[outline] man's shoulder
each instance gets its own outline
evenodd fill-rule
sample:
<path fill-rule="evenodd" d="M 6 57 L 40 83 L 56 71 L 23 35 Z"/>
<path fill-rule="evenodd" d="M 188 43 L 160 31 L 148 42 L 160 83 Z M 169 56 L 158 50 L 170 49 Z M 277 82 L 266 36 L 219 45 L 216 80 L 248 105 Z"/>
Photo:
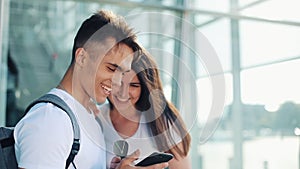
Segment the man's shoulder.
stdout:
<path fill-rule="evenodd" d="M 32 106 L 21 120 L 22 121 L 39 120 L 39 121 L 43 119 L 49 121 L 51 121 L 51 119 L 58 120 L 60 119 L 65 121 L 66 120 L 70 120 L 66 112 L 60 108 L 56 106 L 50 102 L 49 103 L 41 102 L 42 103 L 38 103 Z M 73 100 L 73 97 L 62 90 L 56 88 L 52 88 L 47 94 L 52 94 L 57 96 L 61 99 L 70 107 L 71 107 L 70 102 L 69 104 L 68 100 Z"/>
<path fill-rule="evenodd" d="M 19 160 L 19 163 L 25 166 L 31 166 L 33 159 L 38 161 L 33 165 L 38 165 L 40 166 L 48 164 L 49 160 L 52 160 L 52 164 L 56 166 L 55 168 L 62 168 L 57 166 L 61 166 L 65 165 L 65 161 L 71 148 L 73 137 L 72 125 L 69 117 L 64 111 L 50 103 L 39 103 L 35 105 L 15 127 L 14 133 L 15 143 L 15 149 L 16 155 Z M 41 153 L 44 156 L 40 156 Z"/>
<path fill-rule="evenodd" d="M 44 129 L 50 130 L 54 129 L 58 127 L 62 129 L 61 131 L 63 132 L 63 129 L 70 128 L 72 129 L 72 125 L 70 119 L 66 113 L 61 109 L 55 106 L 51 103 L 39 103 L 35 105 L 26 113 L 26 114 L 17 124 L 15 127 L 15 131 L 21 131 L 25 132 L 25 130 L 30 129 L 36 129 L 36 132 L 46 130 Z M 41 129 L 43 130 L 38 130 Z"/>

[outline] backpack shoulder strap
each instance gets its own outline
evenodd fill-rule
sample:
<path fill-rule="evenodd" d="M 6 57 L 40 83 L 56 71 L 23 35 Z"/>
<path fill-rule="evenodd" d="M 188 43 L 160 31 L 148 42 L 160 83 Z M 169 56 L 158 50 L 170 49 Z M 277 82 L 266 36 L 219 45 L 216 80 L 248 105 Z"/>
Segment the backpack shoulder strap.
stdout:
<path fill-rule="evenodd" d="M 34 101 L 26 108 L 25 113 L 27 113 L 32 107 L 38 103 L 52 103 L 52 104 L 66 112 L 70 119 L 71 119 L 74 136 L 74 138 L 71 151 L 68 158 L 66 162 L 66 167 L 67 169 L 71 162 L 72 163 L 80 148 L 80 131 L 79 126 L 77 122 L 76 118 L 69 106 L 59 97 L 53 94 L 46 94 Z"/>

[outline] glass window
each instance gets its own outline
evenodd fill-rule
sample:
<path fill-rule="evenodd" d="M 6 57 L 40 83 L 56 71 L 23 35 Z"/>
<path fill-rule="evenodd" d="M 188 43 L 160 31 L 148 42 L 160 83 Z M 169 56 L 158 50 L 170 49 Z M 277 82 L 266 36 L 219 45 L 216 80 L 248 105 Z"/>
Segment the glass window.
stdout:
<path fill-rule="evenodd" d="M 298 22 L 299 24 L 300 19 L 300 15 L 298 11 L 299 10 L 300 2 L 299 0 L 272 0 L 270 1 L 261 1 L 261 3 L 258 3 L 242 11 L 241 14 L 249 16 L 250 16 L 269 19 L 281 21 L 289 21 Z"/>
<path fill-rule="evenodd" d="M 267 109 L 272 110 L 277 110 L 280 106 L 282 104 L 288 101 L 291 101 L 296 103 L 300 103 L 300 95 L 295 91 L 300 91 L 299 87 L 300 85 L 300 80 L 297 76 L 300 71 L 300 59 L 294 60 L 285 62 L 252 69 L 242 71 L 241 76 L 242 95 L 242 99 L 243 103 L 248 104 L 258 104 L 265 105 Z"/>
<path fill-rule="evenodd" d="M 220 18 L 211 23 L 207 23 L 207 24 L 200 27 L 198 27 L 199 31 L 205 36 L 210 43 L 214 49 L 216 53 L 224 71 L 227 72 L 231 70 L 231 51 L 230 28 L 230 24 L 228 19 L 224 19 Z M 200 75 L 207 75 L 205 71 L 201 70 L 200 71 Z M 196 44 L 198 41 L 197 36 L 195 36 L 195 38 Z M 201 51 L 201 44 L 198 43 L 199 44 L 198 49 L 199 47 Z M 220 72 L 213 72 L 216 73 L 222 73 Z"/>
<path fill-rule="evenodd" d="M 232 102 L 232 78 L 231 74 L 225 74 L 225 108 L 222 114 L 219 114 L 221 119 L 216 123 L 217 127 L 212 136 L 208 141 L 204 143 L 200 140 L 196 140 L 201 142 L 198 147 L 198 152 L 201 159 L 201 163 L 200 166 L 204 169 L 216 168 L 221 169 L 229 169 L 230 160 L 233 155 L 233 145 L 231 140 L 232 134 L 232 125 L 230 121 L 229 107 Z M 200 135 L 205 125 L 212 122 L 209 118 L 210 112 L 212 107 L 212 101 L 217 98 L 213 98 L 213 91 L 211 83 L 211 79 L 207 77 L 208 78 L 203 78 L 199 79 L 197 83 L 198 87 L 198 95 L 199 99 L 198 108 L 198 122 L 200 129 L 197 133 Z"/>
<path fill-rule="evenodd" d="M 215 77 L 213 76 L 211 77 L 201 78 L 197 81 L 198 93 L 198 97 L 199 101 L 198 106 L 198 121 L 201 127 L 202 126 L 203 126 L 206 121 L 210 111 L 212 105 L 213 97 L 213 91 L 211 82 L 211 78 Z M 227 106 L 231 104 L 232 102 L 232 78 L 231 74 L 225 74 L 225 106 Z"/>
<path fill-rule="evenodd" d="M 245 141 L 244 142 L 244 163 L 245 169 L 258 168 L 262 168 L 262 167 L 275 169 L 288 168 L 297 168 L 299 157 L 297 148 L 299 145 L 298 139 L 295 135 L 294 131 L 296 127 L 299 127 L 300 121 L 300 99 L 299 92 L 300 81 L 298 77 L 300 59 L 285 62 L 247 70 L 242 71 L 241 78 L 243 109 L 243 125 Z"/>
<path fill-rule="evenodd" d="M 189 3 L 187 3 L 188 6 L 194 8 L 192 9 L 197 9 L 207 11 L 227 12 L 228 12 L 229 8 L 229 0 L 212 0 L 208 1 L 204 0 L 188 0 Z"/>
<path fill-rule="evenodd" d="M 242 67 L 247 67 L 259 64 L 265 64 L 273 61 L 277 61 L 293 57 L 299 56 L 300 50 L 299 46 L 300 42 L 300 28 L 298 27 L 283 25 L 266 23 L 262 22 L 244 21 L 240 21 L 240 33 L 241 61 Z"/>

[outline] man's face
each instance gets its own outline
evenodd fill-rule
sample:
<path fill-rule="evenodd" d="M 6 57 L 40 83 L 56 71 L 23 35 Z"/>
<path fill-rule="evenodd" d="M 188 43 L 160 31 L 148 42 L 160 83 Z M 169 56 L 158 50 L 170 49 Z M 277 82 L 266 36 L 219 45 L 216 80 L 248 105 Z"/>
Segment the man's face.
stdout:
<path fill-rule="evenodd" d="M 115 40 L 109 38 L 104 45 L 88 50 L 89 60 L 84 69 L 85 73 L 84 77 L 82 77 L 82 83 L 86 84 L 85 90 L 89 96 L 91 98 L 98 103 L 103 103 L 106 99 L 111 93 L 113 86 L 120 86 L 122 77 L 125 72 L 129 72 L 131 68 L 131 64 L 133 59 L 133 50 L 125 44 L 121 44 L 115 45 Z"/>

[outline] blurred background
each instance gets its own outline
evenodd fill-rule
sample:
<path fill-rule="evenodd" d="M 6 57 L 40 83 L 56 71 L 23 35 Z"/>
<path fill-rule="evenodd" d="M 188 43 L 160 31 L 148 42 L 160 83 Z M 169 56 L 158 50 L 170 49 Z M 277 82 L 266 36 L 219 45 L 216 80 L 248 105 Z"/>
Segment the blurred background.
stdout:
<path fill-rule="evenodd" d="M 157 0 L 88 0 L 84 1 L 72 0 L 0 0 L 0 126 L 14 126 L 23 115 L 23 111 L 32 100 L 47 92 L 58 84 L 71 60 L 71 50 L 74 36 L 83 20 L 99 9 L 108 9 L 125 17 L 138 33 L 138 38 L 142 45 L 152 53 L 159 65 L 164 86 L 164 91 L 170 101 L 174 102 L 180 110 L 192 136 L 192 146 L 190 154 L 192 161 L 193 169 L 300 169 L 300 25 L 299 0 Z M 212 60 L 217 56 L 217 62 L 208 63 L 200 53 L 208 47 L 201 42 L 210 44 L 213 50 Z M 221 76 L 221 90 L 215 90 L 213 79 Z M 215 99 L 221 100 L 221 112 L 213 112 Z M 204 137 L 205 129 L 213 120 L 213 126 L 208 130 L 209 134 Z M 207 68 L 215 63 L 215 68 L 222 67 L 211 71 Z M 217 117 L 211 117 L 213 113 L 217 113 Z M 184 72 L 188 72 L 190 76 L 186 77 Z"/>

